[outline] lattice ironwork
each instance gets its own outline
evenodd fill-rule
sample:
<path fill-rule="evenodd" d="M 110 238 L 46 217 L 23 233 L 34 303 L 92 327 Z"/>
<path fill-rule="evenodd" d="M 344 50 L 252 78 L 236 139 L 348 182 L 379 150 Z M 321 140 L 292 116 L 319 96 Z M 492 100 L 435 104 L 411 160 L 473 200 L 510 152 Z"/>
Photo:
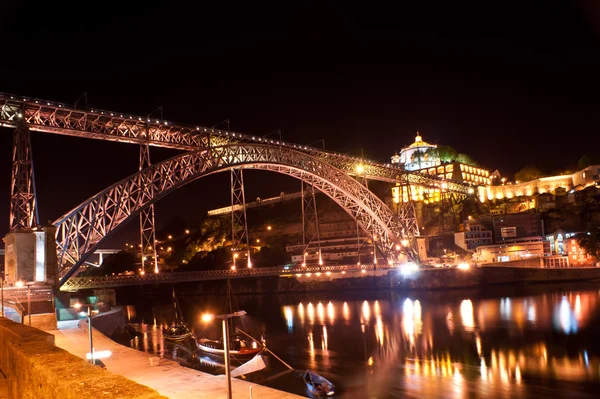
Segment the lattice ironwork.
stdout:
<path fill-rule="evenodd" d="M 361 173 L 365 178 L 390 182 L 397 182 L 407 175 L 411 184 L 434 188 L 441 188 L 443 184 L 448 191 L 473 194 L 475 189 L 461 182 L 446 180 L 416 172 L 410 172 L 391 164 L 382 164 L 356 157 L 296 144 L 207 127 L 183 125 L 157 119 L 96 109 L 80 110 L 72 108 L 64 104 L 0 93 L 0 126 L 16 127 L 17 115 L 22 113 L 30 130 L 81 137 L 172 148 L 191 151 L 210 146 L 219 146 L 232 143 L 249 142 L 263 144 L 272 144 L 301 151 L 320 159 L 351 175 L 357 175 L 357 166 L 361 165 Z"/>
<path fill-rule="evenodd" d="M 60 291 L 74 291 L 82 289 L 103 288 L 161 283 L 165 284 L 170 283 L 227 279 L 273 276 L 286 276 L 295 275 L 301 279 L 305 273 L 328 273 L 357 272 L 387 269 L 393 268 L 386 265 L 376 267 L 371 264 L 358 265 L 312 266 L 287 268 L 281 267 L 253 268 L 242 268 L 235 270 L 214 270 L 190 272 L 162 272 L 157 275 L 131 275 L 84 277 L 71 277 L 61 286 Z"/>
<path fill-rule="evenodd" d="M 314 187 L 301 180 L 302 212 L 303 242 L 303 266 L 306 266 L 306 258 L 310 246 L 316 246 L 318 255 L 318 262 L 321 266 L 323 263 L 320 242 L 320 236 L 318 214 Z"/>
<path fill-rule="evenodd" d="M 234 252 L 233 257 L 237 256 L 238 252 L 244 248 L 247 252 L 247 267 L 252 268 L 249 241 L 246 212 L 246 207 L 243 176 L 243 168 L 233 168 L 230 170 L 231 182 L 231 205 L 232 209 L 231 216 L 232 240 L 232 249 Z"/>
<path fill-rule="evenodd" d="M 370 191 L 347 174 L 323 160 L 282 146 L 251 144 L 241 144 L 210 148 L 202 151 L 183 154 L 153 165 L 113 185 L 94 196 L 56 221 L 58 254 L 60 269 L 61 285 L 74 272 L 90 253 L 94 251 L 106 236 L 122 224 L 128 222 L 143 209 L 179 187 L 203 176 L 235 167 L 273 171 L 295 177 L 308 183 L 331 198 L 359 222 L 362 229 L 377 235 L 382 253 L 389 256 L 402 238 L 401 225 L 396 214 Z"/>
<path fill-rule="evenodd" d="M 154 204 L 150 204 L 147 208 L 142 209 L 140 213 L 140 229 L 141 249 L 140 253 L 141 259 L 141 268 L 145 273 L 147 264 L 150 270 L 155 273 L 159 273 L 158 265 L 158 261 L 156 249 L 155 224 Z M 150 149 L 148 145 L 140 145 L 139 171 L 140 171 L 151 165 L 150 156 Z M 147 188 L 143 186 L 142 190 L 146 190 Z"/>
<path fill-rule="evenodd" d="M 21 229 L 30 229 L 34 227 L 38 224 L 39 218 L 37 212 L 37 205 L 34 174 L 31 149 L 30 133 L 25 124 L 20 121 L 14 131 L 13 140 L 12 175 L 11 182 L 10 225 L 10 231 Z"/>
<path fill-rule="evenodd" d="M 398 217 L 400 221 L 402 234 L 404 238 L 403 246 L 408 247 L 407 252 L 411 260 L 418 262 L 419 260 L 416 239 L 420 234 L 414 201 L 412 195 L 411 186 L 407 178 L 404 185 L 401 190 L 402 196 L 398 205 Z"/>

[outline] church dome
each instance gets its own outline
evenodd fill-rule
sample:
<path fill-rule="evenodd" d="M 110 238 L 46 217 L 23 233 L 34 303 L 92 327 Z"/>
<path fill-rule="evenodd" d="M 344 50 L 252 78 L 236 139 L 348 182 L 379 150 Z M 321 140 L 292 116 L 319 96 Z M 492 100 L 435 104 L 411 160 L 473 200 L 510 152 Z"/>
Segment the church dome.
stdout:
<path fill-rule="evenodd" d="M 410 147 L 436 147 L 424 141 L 423 141 L 421 136 L 418 131 L 415 140 L 416 141 L 409 146 Z"/>

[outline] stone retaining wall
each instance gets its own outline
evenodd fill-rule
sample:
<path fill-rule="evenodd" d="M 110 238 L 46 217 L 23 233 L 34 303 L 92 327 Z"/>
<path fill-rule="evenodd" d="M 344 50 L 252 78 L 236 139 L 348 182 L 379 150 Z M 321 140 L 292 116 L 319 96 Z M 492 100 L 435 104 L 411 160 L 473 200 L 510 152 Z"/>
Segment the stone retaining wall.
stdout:
<path fill-rule="evenodd" d="M 0 318 L 0 369 L 6 377 L 9 391 L 8 399 L 43 399 L 47 398 L 74 399 L 94 399 L 98 398 L 115 399 L 168 399 L 151 389 L 92 365 L 81 359 L 55 346 L 53 336 L 40 330 L 16 323 L 4 318 Z"/>

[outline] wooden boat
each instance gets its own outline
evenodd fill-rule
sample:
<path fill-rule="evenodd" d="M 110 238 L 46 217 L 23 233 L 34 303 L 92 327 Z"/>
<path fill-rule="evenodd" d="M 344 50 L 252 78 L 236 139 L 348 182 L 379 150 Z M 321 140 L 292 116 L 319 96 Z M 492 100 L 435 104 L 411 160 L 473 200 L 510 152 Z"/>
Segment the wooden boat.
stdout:
<path fill-rule="evenodd" d="M 255 345 L 249 345 L 245 339 L 237 335 L 235 335 L 230 339 L 229 352 L 231 356 L 239 358 L 249 358 L 253 357 L 262 351 L 262 347 L 258 347 Z M 203 338 L 198 340 L 198 345 L 199 349 L 208 354 L 224 357 L 224 347 L 222 338 L 218 340 L 212 340 Z"/>
<path fill-rule="evenodd" d="M 183 318 L 179 309 L 180 309 L 174 288 L 172 290 L 172 295 L 174 315 L 175 320 L 171 326 L 163 329 L 163 337 L 165 341 L 169 341 L 173 342 L 180 343 L 184 342 L 190 339 L 195 339 L 195 337 L 188 327 Z"/>
<path fill-rule="evenodd" d="M 329 381 L 316 373 L 309 370 L 305 371 L 303 378 L 310 392 L 315 395 L 320 396 L 330 396 L 334 395 L 335 391 L 335 386 Z"/>
<path fill-rule="evenodd" d="M 182 323 L 177 323 L 172 326 L 168 328 L 163 328 L 163 338 L 167 341 L 178 342 L 178 343 L 186 341 L 194 337 L 193 335 L 186 325 Z"/>

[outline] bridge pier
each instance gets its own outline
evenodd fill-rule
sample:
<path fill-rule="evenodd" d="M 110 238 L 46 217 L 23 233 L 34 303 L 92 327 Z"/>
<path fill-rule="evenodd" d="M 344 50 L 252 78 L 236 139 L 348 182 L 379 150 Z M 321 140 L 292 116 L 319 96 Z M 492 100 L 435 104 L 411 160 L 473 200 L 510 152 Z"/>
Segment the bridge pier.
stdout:
<path fill-rule="evenodd" d="M 45 283 L 54 286 L 56 285 L 57 269 L 57 261 L 55 237 L 56 228 L 53 225 L 40 228 L 28 229 L 18 229 L 10 232 L 3 239 L 5 246 L 5 267 L 6 283 L 10 286 L 19 281 L 28 282 L 35 282 L 39 284 Z"/>

